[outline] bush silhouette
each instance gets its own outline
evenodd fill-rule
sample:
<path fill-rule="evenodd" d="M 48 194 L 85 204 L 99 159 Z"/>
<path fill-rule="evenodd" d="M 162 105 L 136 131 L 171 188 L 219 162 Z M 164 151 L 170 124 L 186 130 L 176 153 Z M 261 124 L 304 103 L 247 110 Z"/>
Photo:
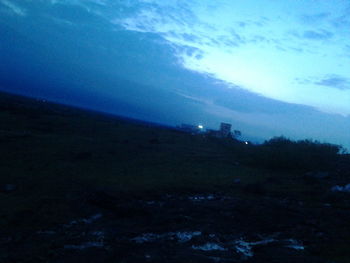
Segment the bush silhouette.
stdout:
<path fill-rule="evenodd" d="M 338 145 L 326 143 L 321 143 L 317 141 L 309 140 L 305 140 L 293 141 L 283 136 L 275 137 L 267 141 L 260 145 L 251 148 L 250 153 L 250 164 L 259 166 L 270 169 L 279 169 L 302 170 L 324 170 L 331 169 L 333 164 L 338 159 L 338 154 L 342 151 L 342 147 Z"/>

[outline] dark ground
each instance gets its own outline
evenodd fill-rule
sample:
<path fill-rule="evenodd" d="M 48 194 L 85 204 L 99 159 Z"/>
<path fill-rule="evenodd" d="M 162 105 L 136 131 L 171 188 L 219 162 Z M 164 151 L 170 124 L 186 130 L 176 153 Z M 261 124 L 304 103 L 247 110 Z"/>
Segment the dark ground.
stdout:
<path fill-rule="evenodd" d="M 195 262 L 350 262 L 350 193 L 330 192 L 332 186 L 350 183 L 350 165 L 347 158 L 338 161 L 333 170 L 325 172 L 326 176 L 317 176 L 319 171 L 313 171 L 307 175 L 300 171 L 274 171 L 245 165 L 235 147 L 229 142 L 132 121 L 96 113 L 0 93 L 0 262 Z"/>

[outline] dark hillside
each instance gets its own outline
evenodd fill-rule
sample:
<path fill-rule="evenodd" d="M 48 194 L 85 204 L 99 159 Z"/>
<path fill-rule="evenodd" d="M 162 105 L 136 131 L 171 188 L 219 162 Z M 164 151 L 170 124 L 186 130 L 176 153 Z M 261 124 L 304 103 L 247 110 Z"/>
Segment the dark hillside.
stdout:
<path fill-rule="evenodd" d="M 189 134 L 166 127 L 51 103 L 2 93 L 0 101 L 0 262 L 253 262 L 349 262 L 350 226 L 350 195 L 344 186 L 350 182 L 349 155 L 338 155 L 332 144 L 320 156 L 318 150 L 305 154 L 310 147 L 324 147 L 318 143 L 307 141 L 294 143 L 289 140 L 287 148 L 279 147 L 280 141 L 271 141 L 259 146 L 246 145 L 239 142 Z M 330 191 L 336 185 L 340 186 L 340 191 Z M 295 158 L 295 151 L 301 151 L 299 157 Z"/>

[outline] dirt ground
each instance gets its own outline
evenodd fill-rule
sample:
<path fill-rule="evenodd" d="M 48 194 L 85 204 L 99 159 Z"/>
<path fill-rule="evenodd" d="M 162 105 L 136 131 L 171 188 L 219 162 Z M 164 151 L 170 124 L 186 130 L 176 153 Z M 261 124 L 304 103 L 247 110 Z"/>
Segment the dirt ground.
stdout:
<path fill-rule="evenodd" d="M 350 166 L 347 159 L 339 164 L 334 171 L 304 173 L 296 171 L 272 171 L 243 165 L 229 144 L 199 136 L 195 136 L 167 128 L 35 100 L 4 94 L 0 95 L 0 117 L 2 125 L 0 131 L 0 262 L 26 263 L 33 262 L 113 262 L 117 263 L 162 262 L 301 262 L 343 263 L 350 262 L 350 193 L 330 191 L 333 186 L 350 183 Z"/>

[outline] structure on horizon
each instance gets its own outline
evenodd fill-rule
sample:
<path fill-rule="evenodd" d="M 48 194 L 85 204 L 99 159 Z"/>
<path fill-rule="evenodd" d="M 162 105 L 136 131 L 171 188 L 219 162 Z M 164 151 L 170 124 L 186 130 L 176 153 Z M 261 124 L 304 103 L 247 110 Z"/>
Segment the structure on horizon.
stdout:
<path fill-rule="evenodd" d="M 231 129 L 232 125 L 228 123 L 221 123 L 220 125 L 220 129 L 219 131 L 222 138 L 225 138 L 231 136 Z"/>
<path fill-rule="evenodd" d="M 179 129 L 186 132 L 193 134 L 196 134 L 202 132 L 204 127 L 202 126 L 204 125 L 199 125 L 195 126 L 197 125 L 185 124 L 181 124 L 181 126 L 178 126 Z"/>
<path fill-rule="evenodd" d="M 231 129 L 232 125 L 228 123 L 222 123 L 220 124 L 220 128 L 219 130 L 207 129 L 207 133 L 210 137 L 211 136 L 219 138 L 232 138 L 233 135 L 232 134 Z"/>
<path fill-rule="evenodd" d="M 235 129 L 232 133 L 231 130 L 232 126 L 230 123 L 226 123 L 222 122 L 221 124 L 220 122 L 220 129 L 218 130 L 210 129 L 206 129 L 206 130 L 205 134 L 209 136 L 220 138 L 236 138 L 241 136 L 241 132 Z M 178 129 L 192 134 L 199 134 L 203 133 L 204 127 L 204 126 L 200 124 L 196 126 L 197 125 L 186 124 L 182 124 L 179 126 L 177 126 Z"/>

